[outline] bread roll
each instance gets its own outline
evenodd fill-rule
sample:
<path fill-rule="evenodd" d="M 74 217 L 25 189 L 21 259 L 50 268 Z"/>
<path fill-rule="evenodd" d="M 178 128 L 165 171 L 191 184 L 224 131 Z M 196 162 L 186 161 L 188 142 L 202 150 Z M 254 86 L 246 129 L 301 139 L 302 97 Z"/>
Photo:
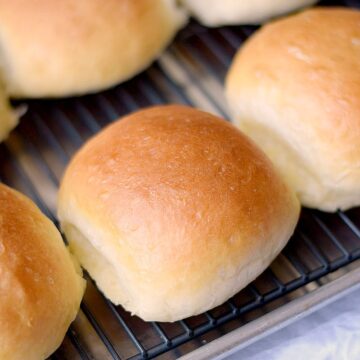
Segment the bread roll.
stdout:
<path fill-rule="evenodd" d="M 282 15 L 300 8 L 303 7 L 315 4 L 318 0 L 220 0 L 181 0 L 182 4 L 203 24 L 209 26 L 233 25 L 246 24 L 259 24 L 271 18 Z"/>
<path fill-rule="evenodd" d="M 294 189 L 305 206 L 331 211 L 338 209 L 346 209 L 360 204 L 360 11 L 342 8 L 317 8 L 267 25 L 254 35 L 240 50 L 234 60 L 226 79 L 226 94 L 236 122 L 240 129 L 253 138 L 275 163 L 286 180 Z"/>
<path fill-rule="evenodd" d="M 176 0 L 65 0 L 58 1 L 40 0 L 2 0 L 0 4 L 1 55 L 0 60 L 10 93 L 14 97 L 50 97 L 65 96 L 92 92 L 109 87 L 133 76 L 149 65 L 159 54 L 175 35 L 177 30 L 184 24 L 185 16 L 176 6 Z"/>
<path fill-rule="evenodd" d="M 174 105 L 156 107 L 137 112 L 111 125 L 93 138 L 76 154 L 66 171 L 59 193 L 59 218 L 72 250 L 103 292 L 110 300 L 146 320 L 173 321 L 201 313 L 222 303 L 254 279 L 265 269 L 284 246 L 293 232 L 299 213 L 298 200 L 284 184 L 265 155 L 232 125 L 210 114 L 187 107 Z"/>
<path fill-rule="evenodd" d="M 7 360 L 35 360 L 46 359 L 61 343 L 70 324 L 76 316 L 84 290 L 85 283 L 81 276 L 81 271 L 79 267 L 70 256 L 57 229 L 40 211 L 31 200 L 0 183 L 0 359 Z"/>

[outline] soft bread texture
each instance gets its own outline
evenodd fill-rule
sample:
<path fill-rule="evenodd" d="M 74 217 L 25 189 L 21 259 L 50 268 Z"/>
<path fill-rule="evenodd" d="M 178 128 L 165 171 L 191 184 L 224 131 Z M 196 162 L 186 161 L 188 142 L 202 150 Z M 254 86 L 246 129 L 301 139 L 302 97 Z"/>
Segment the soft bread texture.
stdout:
<path fill-rule="evenodd" d="M 5 85 L 2 80 L 0 75 L 0 142 L 6 139 L 13 128 L 15 128 L 18 123 L 18 120 L 20 115 L 19 111 L 16 110 L 11 107 L 9 97 Z"/>
<path fill-rule="evenodd" d="M 0 39 L 1 51 L 0 60 L 11 97 L 55 97 L 87 93 L 106 88 L 132 77 L 150 64 L 171 40 L 186 20 L 184 13 L 177 8 L 175 0 L 66 0 L 59 1 L 38 0 L 0 0 Z"/>
<path fill-rule="evenodd" d="M 181 2 L 190 12 L 196 18 L 205 25 L 210 26 L 232 25 L 249 24 L 259 24 L 274 17 L 279 16 L 306 6 L 315 4 L 318 0 L 220 0 L 181 0 Z"/>
<path fill-rule="evenodd" d="M 317 208 L 327 211 L 334 211 L 339 208 L 346 209 L 360 204 L 360 11 L 341 8 L 315 8 L 294 16 L 266 25 L 259 31 L 240 49 L 233 62 L 226 79 L 226 94 L 236 122 L 240 129 L 253 138 L 274 162 L 286 180 L 294 189 L 305 206 Z"/>
<path fill-rule="evenodd" d="M 93 138 L 76 154 L 66 171 L 60 188 L 58 215 L 72 250 L 103 292 L 110 300 L 146 320 L 173 321 L 197 314 L 221 304 L 259 275 L 282 249 L 293 232 L 299 213 L 299 201 L 282 181 L 266 156 L 246 137 L 232 125 L 210 114 L 187 107 L 174 105 L 156 107 L 137 112 L 112 124 Z"/>
<path fill-rule="evenodd" d="M 81 270 L 71 257 L 66 248 L 57 229 L 40 211 L 31 200 L 0 183 L 0 360 L 35 360 L 46 359 L 61 343 L 70 324 L 76 316 L 85 287 L 85 283 L 81 276 Z"/>

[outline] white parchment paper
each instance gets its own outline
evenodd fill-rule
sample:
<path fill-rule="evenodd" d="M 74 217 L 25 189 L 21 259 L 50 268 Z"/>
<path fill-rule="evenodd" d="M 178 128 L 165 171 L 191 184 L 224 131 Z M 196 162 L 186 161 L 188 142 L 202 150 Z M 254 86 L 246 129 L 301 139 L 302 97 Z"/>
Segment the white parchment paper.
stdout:
<path fill-rule="evenodd" d="M 260 340 L 230 356 L 225 360 L 264 360 L 346 360 L 360 360 L 360 290 L 356 290 L 346 296 L 308 316 Z"/>

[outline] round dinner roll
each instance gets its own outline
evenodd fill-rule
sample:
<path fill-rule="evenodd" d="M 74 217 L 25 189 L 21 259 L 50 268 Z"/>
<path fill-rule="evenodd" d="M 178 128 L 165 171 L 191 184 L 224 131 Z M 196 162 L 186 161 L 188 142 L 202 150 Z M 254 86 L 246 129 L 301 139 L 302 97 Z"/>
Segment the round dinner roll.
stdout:
<path fill-rule="evenodd" d="M 46 359 L 61 343 L 70 324 L 77 314 L 85 286 L 80 267 L 73 260 L 67 250 L 57 229 L 40 211 L 31 200 L 18 192 L 0 183 L 0 359 L 7 360 L 37 360 Z"/>
<path fill-rule="evenodd" d="M 226 79 L 226 93 L 236 124 L 260 146 L 274 162 L 290 186 L 295 190 L 303 205 L 327 211 L 346 209 L 360 204 L 360 11 L 342 8 L 316 8 L 267 25 L 260 30 L 240 49 L 233 62 Z"/>
<path fill-rule="evenodd" d="M 176 0 L 65 0 L 59 1 L 39 0 L 0 1 L 0 20 L 1 50 L 0 63 L 12 97 L 51 97 L 66 96 L 98 91 L 130 78 L 148 66 L 174 37 L 178 29 L 185 23 L 186 17 L 176 4 Z"/>
<path fill-rule="evenodd" d="M 147 321 L 173 321 L 201 313 L 222 303 L 252 281 L 265 269 L 284 246 L 293 232 L 299 216 L 299 201 L 282 181 L 266 156 L 245 136 L 232 125 L 212 115 L 189 107 L 173 105 L 155 107 L 137 112 L 114 123 L 91 139 L 75 156 L 67 169 L 60 188 L 58 212 L 62 227 L 72 250 L 103 292 L 113 303 L 118 304 Z"/>
<path fill-rule="evenodd" d="M 189 10 L 191 14 L 203 24 L 207 26 L 235 25 L 246 24 L 259 24 L 271 18 L 285 14 L 303 7 L 315 4 L 318 0 L 220 0 L 180 0 L 183 5 Z"/>

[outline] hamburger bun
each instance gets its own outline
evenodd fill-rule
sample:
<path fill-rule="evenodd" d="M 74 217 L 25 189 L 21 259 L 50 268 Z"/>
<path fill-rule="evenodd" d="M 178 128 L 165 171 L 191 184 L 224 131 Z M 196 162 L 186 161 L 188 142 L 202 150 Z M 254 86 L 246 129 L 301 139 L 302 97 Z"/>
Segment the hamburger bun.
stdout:
<path fill-rule="evenodd" d="M 76 95 L 101 90 L 130 78 L 148 66 L 160 53 L 175 35 L 178 29 L 185 23 L 186 17 L 177 7 L 175 0 L 64 0 L 60 1 L 36 0 L 13 0 L 9 1 L 0 1 L 1 65 L 7 86 L 12 97 L 54 97 Z"/>
<path fill-rule="evenodd" d="M 0 183 L 0 359 L 13 360 L 34 360 L 45 359 L 59 347 L 70 324 L 77 314 L 85 286 L 85 282 L 82 277 L 80 268 L 71 257 L 67 250 L 57 229 L 40 211 L 30 199 Z"/>
<path fill-rule="evenodd" d="M 60 188 L 58 215 L 72 250 L 103 292 L 113 303 L 118 304 L 147 321 L 173 321 L 201 313 L 224 302 L 257 277 L 270 263 L 285 245 L 293 232 L 299 216 L 299 203 L 293 192 L 287 188 L 266 156 L 245 136 L 232 125 L 215 116 L 189 107 L 173 105 L 155 107 L 134 113 L 114 123 L 88 141 L 75 156 L 67 169 Z"/>
<path fill-rule="evenodd" d="M 236 56 L 227 76 L 225 88 L 228 102 L 233 114 L 234 122 L 261 147 L 274 163 L 290 186 L 295 190 L 303 205 L 327 211 L 333 211 L 360 205 L 360 24 L 360 11 L 342 8 L 324 8 L 318 7 L 266 25 L 245 43 Z"/>

